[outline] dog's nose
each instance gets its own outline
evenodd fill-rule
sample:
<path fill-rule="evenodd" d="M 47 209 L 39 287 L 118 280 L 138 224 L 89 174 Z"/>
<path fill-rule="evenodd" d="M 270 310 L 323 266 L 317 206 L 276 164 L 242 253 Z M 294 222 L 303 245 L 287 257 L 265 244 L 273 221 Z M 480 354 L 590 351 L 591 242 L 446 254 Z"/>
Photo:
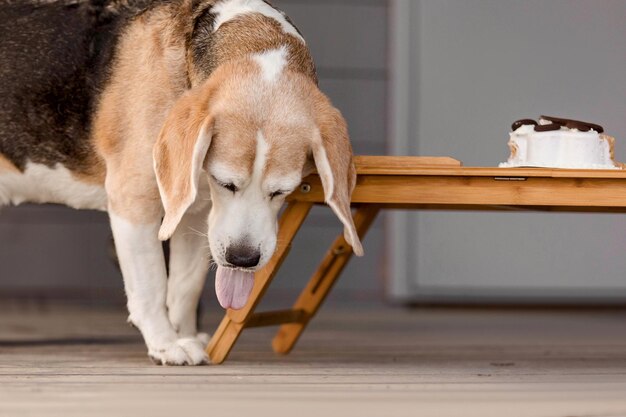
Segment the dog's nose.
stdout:
<path fill-rule="evenodd" d="M 259 263 L 261 255 L 259 251 L 253 248 L 244 246 L 232 246 L 226 249 L 225 258 L 228 263 L 234 266 L 244 268 L 251 268 L 257 266 Z"/>

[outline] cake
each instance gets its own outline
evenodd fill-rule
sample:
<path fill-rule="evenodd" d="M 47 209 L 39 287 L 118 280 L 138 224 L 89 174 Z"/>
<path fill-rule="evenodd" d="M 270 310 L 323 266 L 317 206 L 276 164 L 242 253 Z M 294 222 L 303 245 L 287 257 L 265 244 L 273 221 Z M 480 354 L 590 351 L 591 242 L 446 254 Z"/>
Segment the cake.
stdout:
<path fill-rule="evenodd" d="M 623 165 L 615 161 L 614 154 L 615 139 L 605 134 L 602 126 L 596 124 L 567 119 L 545 116 L 541 116 L 538 122 L 529 118 L 517 121 L 512 125 L 509 144 L 511 154 L 507 162 L 500 164 L 501 168 L 522 167 L 536 167 L 582 169 L 623 169 Z"/>

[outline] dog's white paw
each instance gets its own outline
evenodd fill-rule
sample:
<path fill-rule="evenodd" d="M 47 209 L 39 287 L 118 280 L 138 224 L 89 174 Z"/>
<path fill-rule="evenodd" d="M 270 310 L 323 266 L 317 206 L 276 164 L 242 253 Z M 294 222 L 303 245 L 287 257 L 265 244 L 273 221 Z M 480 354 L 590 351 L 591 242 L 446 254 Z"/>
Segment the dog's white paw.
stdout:
<path fill-rule="evenodd" d="M 209 362 L 203 343 L 196 338 L 182 338 L 167 346 L 156 349 L 150 349 L 148 354 L 154 363 L 161 365 L 175 366 L 192 365 L 203 365 Z"/>
<path fill-rule="evenodd" d="M 210 361 L 205 351 L 205 345 L 200 341 L 196 338 L 185 338 L 183 339 L 178 339 L 177 344 L 183 348 L 190 360 L 190 365 L 195 365 L 206 364 Z"/>

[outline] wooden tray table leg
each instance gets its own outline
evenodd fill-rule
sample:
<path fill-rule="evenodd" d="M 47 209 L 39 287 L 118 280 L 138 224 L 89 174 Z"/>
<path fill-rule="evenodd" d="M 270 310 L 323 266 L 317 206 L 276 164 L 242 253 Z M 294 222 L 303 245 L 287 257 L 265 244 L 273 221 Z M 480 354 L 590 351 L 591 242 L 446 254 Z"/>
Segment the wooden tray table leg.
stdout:
<path fill-rule="evenodd" d="M 287 255 L 293 240 L 314 204 L 294 201 L 288 205 L 280 219 L 279 229 L 277 239 L 277 249 L 273 257 L 263 269 L 256 273 L 254 287 L 247 305 L 241 311 L 228 310 L 218 328 L 212 337 L 207 349 L 207 353 L 213 364 L 220 364 L 224 362 L 245 327 L 246 322 L 251 316 Z"/>
<path fill-rule="evenodd" d="M 300 323 L 285 324 L 281 326 L 272 343 L 274 351 L 281 354 L 287 354 L 291 351 L 310 320 L 314 317 L 323 302 L 346 265 L 353 255 L 352 249 L 346 242 L 343 235 L 336 239 L 325 257 L 294 305 L 292 310 L 300 310 L 305 312 L 305 319 Z M 375 205 L 364 205 L 358 208 L 354 216 L 354 220 L 359 236 L 363 239 L 381 209 Z"/>

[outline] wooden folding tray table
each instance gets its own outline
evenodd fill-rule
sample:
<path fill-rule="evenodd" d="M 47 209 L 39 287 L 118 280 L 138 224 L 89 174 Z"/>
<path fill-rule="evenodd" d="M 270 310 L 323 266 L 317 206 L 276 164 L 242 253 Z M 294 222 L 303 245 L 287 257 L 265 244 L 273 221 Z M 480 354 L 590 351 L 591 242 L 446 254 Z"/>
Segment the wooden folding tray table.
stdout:
<path fill-rule="evenodd" d="M 357 184 L 353 194 L 354 220 L 359 236 L 363 238 L 381 209 L 516 210 L 602 212 L 626 212 L 626 170 L 571 170 L 532 168 L 482 168 L 462 167 L 461 163 L 451 158 L 362 156 L 355 159 L 358 176 Z M 298 191 L 289 197 L 288 204 L 280 219 L 278 246 L 275 254 L 266 267 L 256 274 L 254 288 L 248 304 L 241 311 L 228 310 L 206 350 L 212 362 L 218 364 L 224 362 L 244 328 L 281 325 L 272 343 L 275 353 L 285 354 L 289 353 L 324 300 L 352 255 L 352 251 L 341 234 L 333 243 L 293 307 L 289 310 L 255 313 L 256 308 L 287 255 L 293 240 L 314 204 L 324 204 L 324 193 L 319 177 L 314 175 L 305 179 Z"/>

